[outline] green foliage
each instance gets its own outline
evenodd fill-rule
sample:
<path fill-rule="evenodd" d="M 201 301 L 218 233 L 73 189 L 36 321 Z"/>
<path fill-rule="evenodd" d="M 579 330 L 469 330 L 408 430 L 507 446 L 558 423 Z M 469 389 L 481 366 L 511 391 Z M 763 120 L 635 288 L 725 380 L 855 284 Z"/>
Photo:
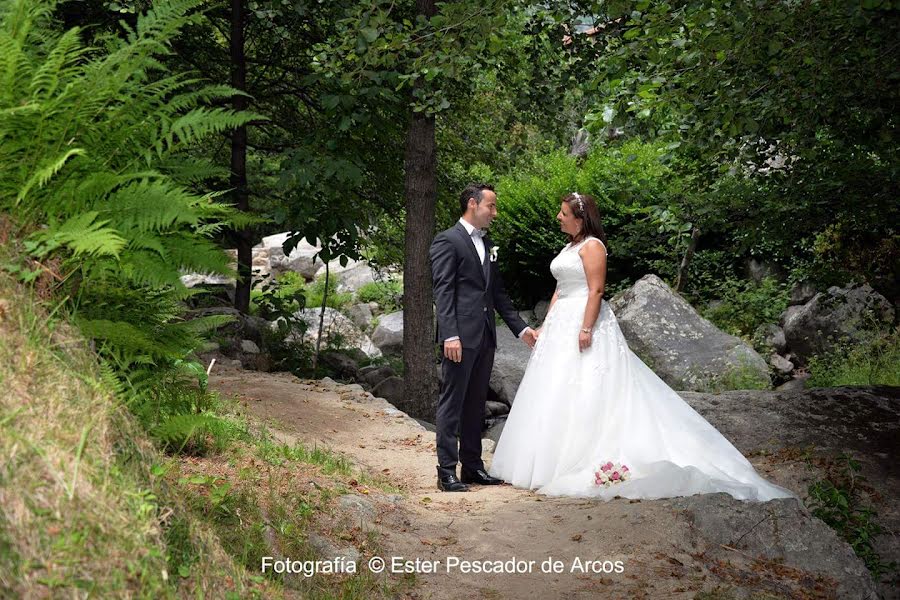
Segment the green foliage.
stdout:
<path fill-rule="evenodd" d="M 705 308 L 702 314 L 719 328 L 733 335 L 749 339 L 760 325 L 778 322 L 780 316 L 787 307 L 790 297 L 790 291 L 787 285 L 779 282 L 775 279 L 766 277 L 758 284 L 749 280 L 726 279 L 720 282 L 715 288 L 715 300 L 713 306 Z"/>
<path fill-rule="evenodd" d="M 306 292 L 307 306 L 311 308 L 321 307 L 324 299 L 327 307 L 338 309 L 345 307 L 353 300 L 353 294 L 349 292 L 337 292 L 338 281 L 332 272 L 328 278 L 327 293 L 326 299 L 326 279 L 324 274 L 317 277 L 312 283 L 308 285 Z"/>
<path fill-rule="evenodd" d="M 842 347 L 830 354 L 814 356 L 810 360 L 808 366 L 810 377 L 806 382 L 808 387 L 829 387 L 847 385 L 879 385 L 900 386 L 900 331 L 896 330 L 885 336 L 875 336 L 864 342 L 848 348 Z"/>
<path fill-rule="evenodd" d="M 202 455 L 212 451 L 221 452 L 235 439 L 247 438 L 246 429 L 232 420 L 218 415 L 219 405 L 218 395 L 205 389 L 206 372 L 199 363 L 187 363 L 181 366 L 181 373 L 172 373 L 169 378 L 146 386 L 142 394 L 133 396 L 129 403 L 129 407 L 149 434 L 166 450 L 175 453 L 193 455 Z M 201 383 L 200 389 L 193 387 L 187 379 L 197 377 Z"/>
<path fill-rule="evenodd" d="M 497 185 L 499 214 L 492 227 L 494 241 L 502 247 L 501 266 L 507 288 L 527 304 L 551 297 L 553 290 L 553 280 L 548 271 L 549 262 L 567 242 L 555 219 L 562 196 L 573 191 L 590 194 L 596 198 L 604 227 L 609 239 L 608 282 L 633 281 L 652 270 L 651 265 L 667 263 L 671 274 L 679 262 L 681 256 L 666 243 L 667 237 L 650 215 L 654 207 L 674 205 L 679 197 L 679 182 L 672 174 L 665 145 L 631 141 L 619 146 L 597 149 L 581 165 L 576 158 L 560 152 L 534 157 L 531 163 L 515 173 L 500 179 Z"/>
<path fill-rule="evenodd" d="M 861 493 L 865 486 L 865 479 L 860 473 L 860 463 L 847 453 L 841 456 L 839 467 L 830 471 L 826 479 L 812 483 L 808 489 L 809 497 L 808 505 L 813 514 L 831 527 L 849 543 L 858 557 L 864 562 L 874 578 L 878 581 L 884 575 L 897 569 L 896 563 L 887 563 L 882 561 L 873 544 L 876 537 L 884 533 L 884 529 L 876 522 L 877 512 L 864 504 Z"/>
<path fill-rule="evenodd" d="M 403 282 L 397 279 L 386 279 L 388 280 L 371 282 L 364 285 L 356 292 L 356 299 L 360 302 L 375 302 L 387 313 L 394 312 L 402 309 Z"/>
<path fill-rule="evenodd" d="M 304 321 L 295 318 L 294 314 L 306 307 L 306 287 L 304 279 L 299 274 L 292 272 L 286 272 L 274 280 L 270 280 L 251 292 L 251 313 L 271 321 L 282 320 L 293 327 Z"/>
<path fill-rule="evenodd" d="M 582 44 L 584 54 L 593 53 L 595 105 L 586 118 L 595 134 L 614 127 L 628 134 L 671 141 L 685 164 L 684 170 L 695 175 L 695 191 L 704 200 L 693 207 L 703 233 L 734 256 L 764 255 L 824 287 L 851 279 L 867 280 L 893 298 L 897 293 L 900 240 L 895 226 L 900 218 L 894 190 L 898 167 L 897 152 L 898 53 L 891 51 L 900 31 L 896 5 L 886 2 L 773 2 L 700 0 L 688 3 L 654 3 L 638 0 L 597 5 L 603 33 Z"/>
<path fill-rule="evenodd" d="M 729 368 L 720 379 L 714 383 L 710 390 L 715 393 L 732 390 L 765 390 L 771 388 L 771 382 L 767 376 L 761 375 L 758 370 L 747 365 L 739 365 L 741 366 Z"/>
<path fill-rule="evenodd" d="M 42 269 L 56 278 L 56 292 L 71 299 L 69 306 L 83 332 L 95 340 L 98 353 L 112 366 L 130 394 L 140 395 L 153 384 L 155 368 L 164 372 L 198 346 L 205 331 L 223 322 L 218 318 L 182 322 L 178 303 L 192 294 L 179 280 L 183 271 L 229 274 L 227 257 L 210 238 L 228 225 L 248 222 L 215 199 L 217 194 L 197 192 L 199 182 L 223 175 L 206 160 L 190 155 L 199 143 L 261 116 L 203 105 L 230 97 L 236 92 L 224 86 L 207 86 L 193 77 L 168 73 L 160 62 L 180 29 L 201 20 L 198 0 L 160 1 L 127 26 L 122 37 L 102 36 L 95 40 L 100 49 L 87 47 L 78 27 L 57 35 L 47 17 L 52 2 L 17 0 L 0 5 L 0 141 L 0 209 L 9 212 L 24 239 L 25 262 L 55 267 Z"/>

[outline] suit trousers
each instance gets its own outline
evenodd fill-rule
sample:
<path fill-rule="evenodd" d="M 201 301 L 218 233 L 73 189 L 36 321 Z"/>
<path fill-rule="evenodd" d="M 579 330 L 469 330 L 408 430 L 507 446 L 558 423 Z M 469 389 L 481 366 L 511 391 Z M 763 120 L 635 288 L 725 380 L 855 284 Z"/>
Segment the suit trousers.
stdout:
<path fill-rule="evenodd" d="M 439 467 L 449 473 L 455 473 L 458 462 L 467 470 L 483 469 L 481 435 L 490 377 L 493 366 L 496 342 L 490 328 L 486 328 L 480 346 L 476 348 L 463 348 L 461 363 L 450 361 L 445 355 L 442 361 L 442 387 L 436 411 L 436 444 Z"/>

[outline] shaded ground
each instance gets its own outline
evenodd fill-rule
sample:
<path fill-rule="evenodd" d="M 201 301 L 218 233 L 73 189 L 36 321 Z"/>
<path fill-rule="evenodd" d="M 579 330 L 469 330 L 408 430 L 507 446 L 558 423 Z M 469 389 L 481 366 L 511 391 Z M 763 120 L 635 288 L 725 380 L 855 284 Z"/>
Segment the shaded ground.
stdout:
<path fill-rule="evenodd" d="M 357 388 L 300 380 L 290 375 L 222 370 L 212 376 L 211 386 L 224 394 L 238 396 L 255 415 L 288 438 L 338 451 L 375 474 L 380 474 L 403 491 L 402 499 L 373 492 L 367 499 L 377 507 L 377 516 L 366 524 L 379 531 L 386 551 L 411 561 L 439 561 L 437 573 L 425 573 L 419 566 L 413 596 L 425 598 L 523 598 L 536 593 L 545 598 L 694 598 L 700 591 L 715 592 L 712 597 L 746 597 L 750 592 L 797 598 L 866 597 L 872 586 L 847 546 L 836 541 L 829 529 L 790 500 L 761 504 L 739 502 L 723 495 L 652 501 L 615 500 L 606 503 L 589 500 L 549 498 L 508 486 L 477 487 L 468 494 L 443 494 L 435 488 L 434 436 L 412 420 Z M 743 447 L 762 476 L 801 493 L 815 475 L 801 457 L 782 454 L 754 456 Z M 807 553 L 824 553 L 828 558 L 820 570 L 806 571 L 787 564 L 798 550 L 778 533 L 793 528 L 824 540 L 822 548 L 800 548 Z M 534 561 L 523 572 L 512 574 L 462 573 L 460 567 L 447 574 L 448 556 L 465 561 Z M 562 561 L 562 573 L 542 572 L 542 563 L 549 559 Z M 597 572 L 580 572 L 578 563 L 593 561 Z M 743 550 L 747 542 L 759 536 L 754 551 Z M 722 524 L 705 519 L 704 515 L 723 515 Z M 615 572 L 614 561 L 621 561 L 621 572 Z"/>

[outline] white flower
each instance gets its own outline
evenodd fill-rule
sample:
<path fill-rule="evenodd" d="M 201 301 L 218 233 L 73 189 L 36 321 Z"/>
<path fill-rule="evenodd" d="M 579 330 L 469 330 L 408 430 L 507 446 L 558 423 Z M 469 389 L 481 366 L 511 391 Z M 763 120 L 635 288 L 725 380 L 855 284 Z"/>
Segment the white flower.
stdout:
<path fill-rule="evenodd" d="M 498 257 L 498 247 L 493 245 L 490 249 L 489 258 L 490 256 L 490 262 L 496 262 Z"/>

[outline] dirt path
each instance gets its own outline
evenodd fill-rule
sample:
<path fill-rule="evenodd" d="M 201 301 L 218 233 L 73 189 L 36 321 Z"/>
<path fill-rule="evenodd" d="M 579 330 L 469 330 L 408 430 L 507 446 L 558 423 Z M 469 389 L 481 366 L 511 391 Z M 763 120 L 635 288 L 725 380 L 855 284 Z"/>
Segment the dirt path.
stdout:
<path fill-rule="evenodd" d="M 671 501 L 630 501 L 622 498 L 606 503 L 588 500 L 550 498 L 506 485 L 478 487 L 466 494 L 441 493 L 435 487 L 434 436 L 410 418 L 358 389 L 297 379 L 291 375 L 222 370 L 213 376 L 211 386 L 224 394 L 241 398 L 250 412 L 291 437 L 345 454 L 359 465 L 384 476 L 404 491 L 402 500 L 384 504 L 374 495 L 380 514 L 375 525 L 389 554 L 413 561 L 438 561 L 438 573 L 417 573 L 416 598 L 525 598 L 536 594 L 542 598 L 693 598 L 698 591 L 741 586 L 741 579 L 753 569 L 750 559 L 735 575 L 722 576 L 721 561 L 706 560 L 693 541 L 690 520 L 683 518 Z M 449 556 L 464 561 L 534 561 L 523 572 L 508 574 L 463 573 L 460 567 L 447 574 Z M 603 564 L 595 563 L 600 573 L 579 572 L 577 561 L 621 561 L 623 572 L 604 572 Z M 562 573 L 542 572 L 542 563 L 550 558 L 561 561 Z M 769 471 L 764 464 L 756 464 L 764 475 Z M 743 558 L 736 552 L 737 565 Z"/>

